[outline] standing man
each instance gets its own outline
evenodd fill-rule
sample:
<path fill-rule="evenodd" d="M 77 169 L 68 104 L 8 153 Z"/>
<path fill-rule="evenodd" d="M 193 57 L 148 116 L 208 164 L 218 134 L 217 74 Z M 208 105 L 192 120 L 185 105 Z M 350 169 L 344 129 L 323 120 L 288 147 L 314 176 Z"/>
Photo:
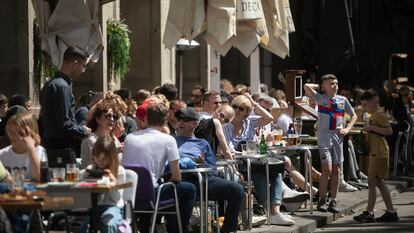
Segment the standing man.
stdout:
<path fill-rule="evenodd" d="M 40 102 L 41 106 L 40 117 L 40 122 L 43 129 L 42 138 L 43 144 L 47 151 L 50 167 L 64 167 L 69 163 L 76 163 L 75 140 L 78 138 L 82 138 L 86 137 L 91 133 L 91 129 L 76 122 L 74 114 L 75 100 L 72 90 L 72 80 L 77 78 L 86 70 L 86 56 L 74 48 L 70 46 L 64 53 L 62 68 L 55 73 L 54 77 L 45 84 L 40 93 Z"/>

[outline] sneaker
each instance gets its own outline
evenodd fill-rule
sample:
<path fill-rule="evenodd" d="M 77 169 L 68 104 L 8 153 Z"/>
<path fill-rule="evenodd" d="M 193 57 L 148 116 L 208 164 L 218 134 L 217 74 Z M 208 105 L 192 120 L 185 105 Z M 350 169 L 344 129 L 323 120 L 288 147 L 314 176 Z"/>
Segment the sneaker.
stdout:
<path fill-rule="evenodd" d="M 285 212 L 280 212 L 280 214 L 281 214 L 285 217 L 291 220 L 293 220 L 293 217 L 287 213 Z"/>
<path fill-rule="evenodd" d="M 309 193 L 305 192 L 299 192 L 295 190 L 290 190 L 283 193 L 282 202 L 285 203 L 301 203 L 309 199 Z"/>
<path fill-rule="evenodd" d="M 353 192 L 358 191 L 358 188 L 355 187 L 345 182 L 339 185 L 339 192 Z"/>
<path fill-rule="evenodd" d="M 317 203 L 317 210 L 321 212 L 327 212 L 328 207 L 326 203 L 326 199 L 325 198 L 321 198 Z"/>
<path fill-rule="evenodd" d="M 367 175 L 366 175 L 361 171 L 358 172 L 359 174 L 360 179 L 365 180 L 369 179 L 368 178 Z"/>
<path fill-rule="evenodd" d="M 287 226 L 294 225 L 295 223 L 295 221 L 291 219 L 290 219 L 284 215 L 280 213 L 276 213 L 278 214 L 270 215 L 270 219 L 269 219 L 271 224 L 274 225 L 280 225 Z"/>
<path fill-rule="evenodd" d="M 297 211 L 302 205 L 303 202 L 298 202 L 300 203 L 284 203 L 283 205 L 285 208 L 287 212 L 293 213 Z"/>
<path fill-rule="evenodd" d="M 337 207 L 337 203 L 336 200 L 331 200 L 328 207 L 327 211 L 328 211 L 332 213 L 339 213 L 341 211 L 340 208 Z"/>
<path fill-rule="evenodd" d="M 353 220 L 364 223 L 369 223 L 374 222 L 374 214 L 370 214 L 370 213 L 366 211 L 362 211 L 364 212 L 359 215 L 352 218 L 355 219 Z"/>
<path fill-rule="evenodd" d="M 388 211 L 384 211 L 386 212 L 380 217 L 375 219 L 375 221 L 380 222 L 395 222 L 399 221 L 399 218 L 397 212 L 393 212 L 393 213 Z"/>
<path fill-rule="evenodd" d="M 257 228 L 255 227 L 259 227 L 265 224 L 267 220 L 268 219 L 264 216 L 253 216 L 252 219 L 252 227 Z"/>

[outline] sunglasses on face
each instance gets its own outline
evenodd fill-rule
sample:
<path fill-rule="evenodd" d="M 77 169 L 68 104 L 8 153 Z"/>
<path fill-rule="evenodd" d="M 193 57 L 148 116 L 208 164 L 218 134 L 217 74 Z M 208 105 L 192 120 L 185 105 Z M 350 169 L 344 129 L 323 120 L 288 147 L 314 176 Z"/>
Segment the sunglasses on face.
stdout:
<path fill-rule="evenodd" d="M 234 105 L 232 105 L 232 107 L 234 110 L 238 110 L 237 109 L 241 112 L 242 112 L 246 109 L 245 108 L 240 106 Z"/>
<path fill-rule="evenodd" d="M 225 123 L 229 123 L 230 121 L 226 116 L 225 118 L 225 114 L 221 112 L 219 114 L 220 118 L 222 118 L 223 119 Z"/>
<path fill-rule="evenodd" d="M 106 120 L 118 120 L 119 118 L 119 116 L 117 115 L 115 115 L 111 113 L 105 113 L 105 115 L 104 115 Z"/>

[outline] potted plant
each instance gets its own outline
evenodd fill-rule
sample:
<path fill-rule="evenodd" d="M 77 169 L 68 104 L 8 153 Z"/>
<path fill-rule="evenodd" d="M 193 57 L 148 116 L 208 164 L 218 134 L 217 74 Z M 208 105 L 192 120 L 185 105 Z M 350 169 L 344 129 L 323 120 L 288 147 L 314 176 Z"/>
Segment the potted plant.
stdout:
<path fill-rule="evenodd" d="M 108 65 L 108 69 L 109 85 L 112 85 L 116 79 L 122 80 L 125 76 L 129 69 L 130 61 L 130 40 L 129 36 L 130 32 L 127 25 L 118 20 L 110 19 L 107 23 L 107 49 Z M 113 89 L 110 86 L 109 89 Z"/>

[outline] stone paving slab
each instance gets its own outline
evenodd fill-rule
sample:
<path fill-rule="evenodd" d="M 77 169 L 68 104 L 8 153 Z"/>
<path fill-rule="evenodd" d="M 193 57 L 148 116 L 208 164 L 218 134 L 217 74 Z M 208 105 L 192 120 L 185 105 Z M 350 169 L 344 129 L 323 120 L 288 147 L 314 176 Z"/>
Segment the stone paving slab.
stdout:
<path fill-rule="evenodd" d="M 296 223 L 295 225 L 289 226 L 263 225 L 257 228 L 254 228 L 250 231 L 237 231 L 240 232 L 263 233 L 271 232 L 290 233 L 305 233 L 312 232 L 316 229 L 331 223 L 335 220 L 345 216 L 354 214 L 358 207 L 362 205 L 366 205 L 368 196 L 368 189 L 363 189 L 360 191 L 345 193 L 339 191 L 337 199 L 338 205 L 342 210 L 339 214 L 325 213 L 314 211 L 312 215 L 307 209 L 300 209 L 292 215 Z M 402 191 L 413 185 L 414 177 L 399 177 L 386 181 L 392 196 L 398 195 Z"/>

